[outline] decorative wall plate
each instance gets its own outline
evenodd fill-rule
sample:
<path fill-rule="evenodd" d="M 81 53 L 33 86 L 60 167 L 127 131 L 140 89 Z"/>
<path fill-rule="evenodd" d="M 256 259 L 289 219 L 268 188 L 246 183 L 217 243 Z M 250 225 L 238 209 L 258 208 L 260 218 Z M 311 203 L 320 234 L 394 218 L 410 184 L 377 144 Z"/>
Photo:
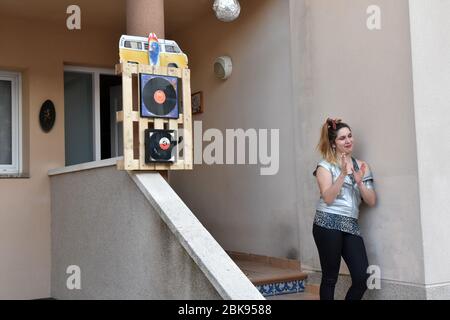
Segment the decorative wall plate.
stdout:
<path fill-rule="evenodd" d="M 55 108 L 53 102 L 50 100 L 46 100 L 41 107 L 39 115 L 39 120 L 42 130 L 47 133 L 48 132 L 52 129 L 55 122 L 56 114 Z"/>

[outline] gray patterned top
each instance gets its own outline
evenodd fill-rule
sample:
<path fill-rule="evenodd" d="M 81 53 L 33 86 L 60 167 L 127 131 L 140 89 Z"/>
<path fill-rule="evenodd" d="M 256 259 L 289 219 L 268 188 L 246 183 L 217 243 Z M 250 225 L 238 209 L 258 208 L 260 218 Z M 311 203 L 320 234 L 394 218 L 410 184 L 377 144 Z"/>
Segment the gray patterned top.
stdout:
<path fill-rule="evenodd" d="M 359 236 L 361 236 L 359 225 L 357 219 L 341 215 L 321 211 L 317 211 L 314 220 L 314 224 L 324 228 L 337 230 Z"/>

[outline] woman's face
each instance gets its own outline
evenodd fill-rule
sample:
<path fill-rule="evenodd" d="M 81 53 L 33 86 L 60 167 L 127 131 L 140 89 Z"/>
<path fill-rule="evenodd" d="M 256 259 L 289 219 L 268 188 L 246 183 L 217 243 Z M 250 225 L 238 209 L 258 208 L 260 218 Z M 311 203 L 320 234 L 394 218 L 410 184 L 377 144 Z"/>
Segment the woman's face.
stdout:
<path fill-rule="evenodd" d="M 345 127 L 340 129 L 339 129 L 337 133 L 337 137 L 335 140 L 336 151 L 339 153 L 344 153 L 348 154 L 352 152 L 353 148 L 353 138 L 352 133 L 349 128 Z"/>

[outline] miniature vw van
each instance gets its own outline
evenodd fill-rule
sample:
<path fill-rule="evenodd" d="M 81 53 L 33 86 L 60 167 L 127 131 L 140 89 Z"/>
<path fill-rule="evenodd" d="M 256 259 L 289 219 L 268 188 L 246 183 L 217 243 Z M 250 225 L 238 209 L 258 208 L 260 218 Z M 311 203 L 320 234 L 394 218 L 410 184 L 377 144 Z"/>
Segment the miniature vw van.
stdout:
<path fill-rule="evenodd" d="M 119 50 L 120 62 L 124 62 L 140 64 L 149 64 L 149 49 L 148 38 L 144 37 L 126 35 L 122 35 L 119 42 Z M 158 42 L 160 46 L 160 65 L 169 67 L 184 68 L 188 68 L 188 58 L 181 50 L 176 42 L 172 40 L 158 39 Z"/>

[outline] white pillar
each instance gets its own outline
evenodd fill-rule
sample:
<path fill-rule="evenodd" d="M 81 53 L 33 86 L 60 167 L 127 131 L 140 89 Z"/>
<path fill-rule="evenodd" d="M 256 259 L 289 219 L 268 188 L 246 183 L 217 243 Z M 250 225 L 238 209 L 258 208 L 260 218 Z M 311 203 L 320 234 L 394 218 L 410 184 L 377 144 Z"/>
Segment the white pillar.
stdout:
<path fill-rule="evenodd" d="M 427 299 L 450 299 L 450 251 L 447 246 L 450 241 L 450 212 L 448 204 L 450 184 L 450 166 L 448 162 L 450 155 L 450 150 L 448 146 L 450 139 L 450 92 L 449 88 L 450 80 L 450 20 L 448 15 L 450 11 L 450 1 L 435 0 L 431 1 L 415 0 L 409 0 L 412 63 L 414 92 L 414 107 L 416 134 L 421 218 L 425 272 L 425 284 L 427 288 Z"/>

